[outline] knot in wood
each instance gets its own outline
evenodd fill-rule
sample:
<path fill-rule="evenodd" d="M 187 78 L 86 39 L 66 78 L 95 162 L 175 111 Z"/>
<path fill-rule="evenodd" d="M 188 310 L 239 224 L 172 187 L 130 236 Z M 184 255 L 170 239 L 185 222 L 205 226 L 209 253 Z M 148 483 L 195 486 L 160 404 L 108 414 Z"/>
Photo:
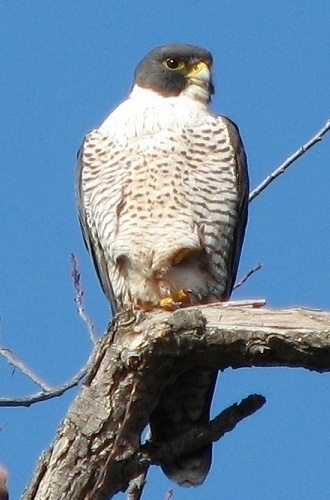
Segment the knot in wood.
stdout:
<path fill-rule="evenodd" d="M 203 334 L 206 323 L 206 320 L 200 309 L 194 308 L 193 309 L 189 308 L 190 309 L 183 309 L 177 310 L 171 314 L 167 321 L 172 330 L 173 331 L 192 330 L 196 330 Z"/>

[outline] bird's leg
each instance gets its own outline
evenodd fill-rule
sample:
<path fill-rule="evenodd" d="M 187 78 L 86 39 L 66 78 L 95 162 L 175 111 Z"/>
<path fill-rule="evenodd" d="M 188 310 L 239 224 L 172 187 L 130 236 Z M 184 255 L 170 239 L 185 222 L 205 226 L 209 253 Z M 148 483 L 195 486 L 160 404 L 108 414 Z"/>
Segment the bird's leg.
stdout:
<path fill-rule="evenodd" d="M 167 271 L 164 269 L 160 269 L 155 272 L 153 277 L 154 277 L 155 282 L 160 298 L 157 306 L 163 309 L 169 310 L 173 310 L 181 306 L 182 301 L 186 299 L 187 295 L 186 291 L 182 289 L 178 290 L 174 289 L 172 284 L 169 281 L 167 277 Z"/>

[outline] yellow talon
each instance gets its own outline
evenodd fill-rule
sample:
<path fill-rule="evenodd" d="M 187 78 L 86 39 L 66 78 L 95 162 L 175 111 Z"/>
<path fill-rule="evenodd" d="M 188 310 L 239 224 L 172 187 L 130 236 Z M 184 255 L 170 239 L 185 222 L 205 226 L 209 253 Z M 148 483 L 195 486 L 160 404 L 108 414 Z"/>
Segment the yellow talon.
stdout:
<path fill-rule="evenodd" d="M 181 289 L 175 292 L 169 296 L 165 297 L 159 301 L 159 306 L 162 308 L 166 309 L 170 309 L 174 307 L 178 304 L 186 300 L 188 296 L 188 294 L 185 290 Z"/>
<path fill-rule="evenodd" d="M 173 307 L 174 303 L 174 301 L 172 297 L 165 297 L 159 301 L 159 305 L 161 308 L 168 309 Z"/>

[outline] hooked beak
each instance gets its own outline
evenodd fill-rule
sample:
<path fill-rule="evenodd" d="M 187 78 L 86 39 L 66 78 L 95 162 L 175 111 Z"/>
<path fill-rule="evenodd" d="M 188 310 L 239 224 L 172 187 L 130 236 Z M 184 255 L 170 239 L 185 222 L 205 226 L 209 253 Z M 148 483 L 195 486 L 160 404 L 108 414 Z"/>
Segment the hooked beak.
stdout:
<path fill-rule="evenodd" d="M 208 92 L 211 96 L 214 92 L 214 87 L 212 82 L 210 69 L 207 63 L 200 61 L 191 67 L 186 76 L 187 79 L 191 84 L 200 86 L 207 89 Z"/>

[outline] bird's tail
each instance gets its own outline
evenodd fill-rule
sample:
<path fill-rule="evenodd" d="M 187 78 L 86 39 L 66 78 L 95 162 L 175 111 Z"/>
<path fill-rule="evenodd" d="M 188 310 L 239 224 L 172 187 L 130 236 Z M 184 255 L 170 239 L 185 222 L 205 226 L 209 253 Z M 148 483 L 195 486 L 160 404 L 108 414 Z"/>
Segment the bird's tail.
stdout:
<path fill-rule="evenodd" d="M 153 442 L 161 443 L 178 438 L 194 427 L 209 422 L 210 407 L 217 377 L 217 371 L 212 371 L 201 368 L 195 368 L 190 371 L 179 375 L 174 384 L 166 388 L 157 406 L 150 419 L 151 436 Z M 181 456 L 173 461 L 163 462 L 162 467 L 165 474 L 172 480 L 184 487 L 198 486 L 205 480 L 211 464 L 212 454 L 212 443 L 190 454 Z"/>

